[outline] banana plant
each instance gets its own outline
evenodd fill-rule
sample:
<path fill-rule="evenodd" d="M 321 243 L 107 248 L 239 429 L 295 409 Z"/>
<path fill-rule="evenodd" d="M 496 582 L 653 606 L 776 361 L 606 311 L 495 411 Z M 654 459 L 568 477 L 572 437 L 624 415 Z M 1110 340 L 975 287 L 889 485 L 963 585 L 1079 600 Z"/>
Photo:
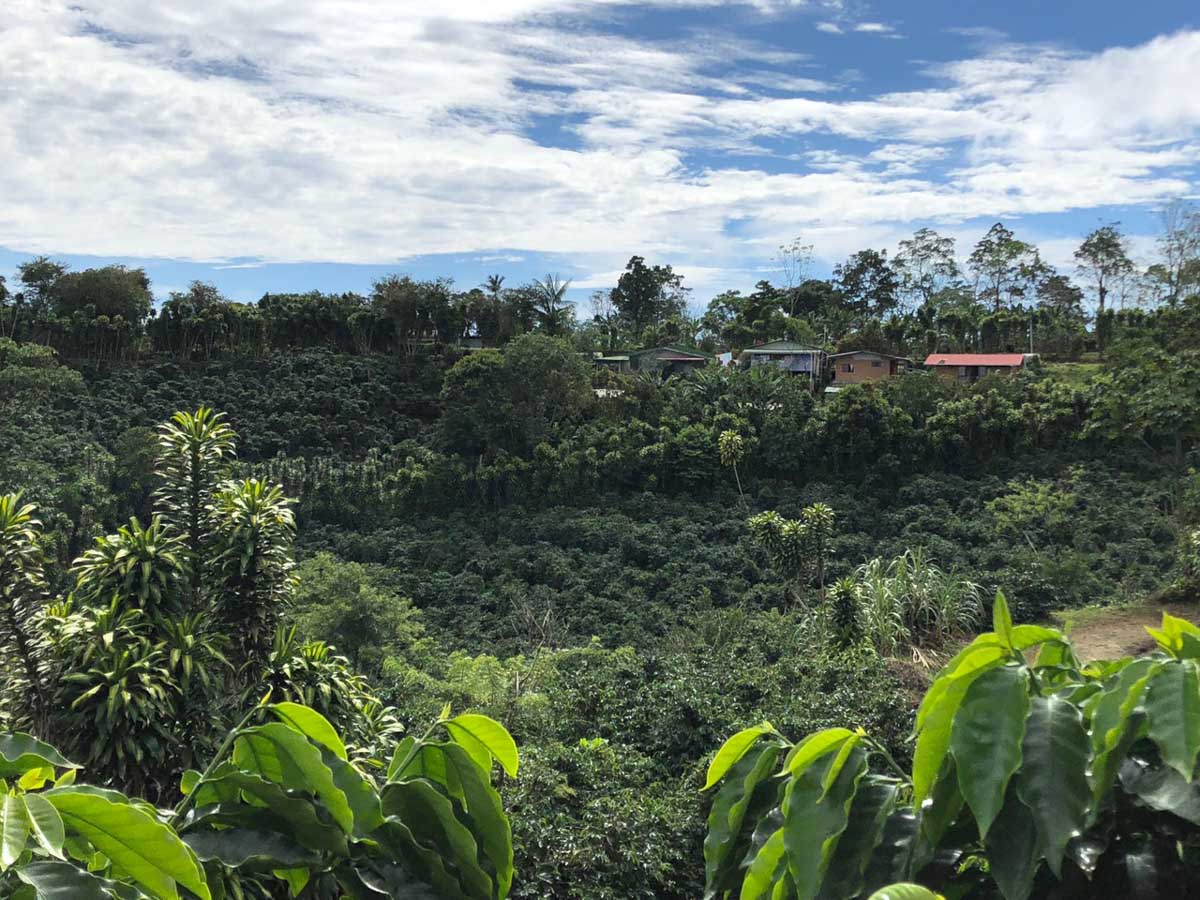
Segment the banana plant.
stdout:
<path fill-rule="evenodd" d="M 1082 665 L 1064 634 L 1051 628 L 1013 623 L 1002 593 L 993 606 L 994 630 L 977 637 L 942 668 L 917 710 L 911 773 L 897 765 L 888 750 L 860 730 L 829 728 L 794 744 L 766 722 L 731 736 L 710 763 L 706 791 L 720 785 L 713 798 L 705 844 L 706 898 L 856 898 L 894 882 L 920 882 L 953 896 L 1024 898 L 1113 896 L 1173 898 L 1200 873 L 1200 785 L 1196 781 L 1200 739 L 1200 628 L 1164 613 L 1161 629 L 1149 629 L 1158 649 L 1148 656 Z"/>

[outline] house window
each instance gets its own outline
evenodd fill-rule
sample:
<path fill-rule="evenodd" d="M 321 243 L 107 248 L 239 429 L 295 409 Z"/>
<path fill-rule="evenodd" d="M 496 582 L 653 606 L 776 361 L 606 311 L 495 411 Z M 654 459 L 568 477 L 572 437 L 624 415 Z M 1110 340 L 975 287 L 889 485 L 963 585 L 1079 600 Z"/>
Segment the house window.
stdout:
<path fill-rule="evenodd" d="M 854 368 L 853 363 L 844 363 L 842 369 L 843 372 L 848 373 L 854 373 Z"/>
<path fill-rule="evenodd" d="M 967 378 L 967 367 L 961 365 L 958 369 L 958 378 Z"/>
<path fill-rule="evenodd" d="M 872 368 L 882 368 L 882 360 L 873 360 L 871 364 Z"/>

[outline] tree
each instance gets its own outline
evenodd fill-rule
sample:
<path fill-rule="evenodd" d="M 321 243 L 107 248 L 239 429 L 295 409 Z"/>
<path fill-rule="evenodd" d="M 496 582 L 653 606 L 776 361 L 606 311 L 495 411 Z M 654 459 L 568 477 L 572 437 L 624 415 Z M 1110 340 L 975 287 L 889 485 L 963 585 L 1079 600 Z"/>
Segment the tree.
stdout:
<path fill-rule="evenodd" d="M 48 697 L 44 682 L 45 644 L 39 612 L 47 587 L 44 572 L 42 551 L 38 541 L 41 524 L 34 516 L 34 506 L 20 503 L 20 494 L 0 495 L 0 658 L 14 683 L 10 687 L 11 693 L 20 699 L 23 710 L 17 721 L 39 731 L 46 727 Z"/>
<path fill-rule="evenodd" d="M 366 568 L 358 563 L 343 561 L 325 551 L 299 563 L 295 571 L 297 586 L 292 597 L 292 614 L 300 633 L 310 640 L 320 640 L 335 645 L 348 656 L 356 671 L 380 675 L 386 657 L 411 647 L 420 637 L 423 631 L 418 612 L 409 600 L 376 583 Z"/>
<path fill-rule="evenodd" d="M 994 311 L 998 311 L 1006 304 L 1024 298 L 1046 273 L 1047 268 L 1032 245 L 1016 239 L 1012 231 L 997 221 L 976 245 L 968 259 L 968 265 L 976 279 L 976 291 L 981 301 L 991 303 Z"/>
<path fill-rule="evenodd" d="M 152 303 L 149 278 L 142 268 L 130 269 L 124 266 L 108 266 L 58 275 L 49 288 L 52 309 L 59 318 L 68 318 L 78 312 L 87 312 L 92 316 L 119 317 L 139 327 L 151 311 Z"/>
<path fill-rule="evenodd" d="M 682 315 L 686 305 L 686 297 L 689 289 L 683 286 L 683 278 L 672 270 L 671 266 L 647 266 L 641 256 L 632 256 L 611 295 L 612 302 L 625 324 L 636 340 L 640 339 L 643 330 L 651 325 L 660 323 L 672 315 Z"/>
<path fill-rule="evenodd" d="M 535 280 L 526 287 L 532 300 L 541 331 L 550 336 L 562 336 L 568 332 L 573 319 L 574 307 L 564 298 L 572 282 L 551 274 L 540 280 Z"/>
<path fill-rule="evenodd" d="M 33 315 L 38 316 L 48 311 L 54 290 L 58 282 L 67 272 L 68 268 L 66 264 L 54 261 L 44 256 L 40 256 L 17 266 L 18 276 L 24 288 L 24 297 Z"/>
<path fill-rule="evenodd" d="M 936 293 L 959 277 L 960 273 L 955 254 L 955 242 L 953 238 L 942 236 L 932 229 L 922 228 L 915 232 L 912 238 L 900 241 L 898 252 L 892 263 L 900 278 L 900 290 L 915 306 L 928 305 Z"/>
<path fill-rule="evenodd" d="M 1135 267 L 1128 254 L 1127 240 L 1119 231 L 1116 222 L 1098 228 L 1089 234 L 1074 254 L 1081 276 L 1086 279 L 1094 291 L 1097 301 L 1097 315 L 1102 316 L 1105 312 L 1107 298 L 1114 284 L 1132 273 Z"/>
<path fill-rule="evenodd" d="M 705 790 L 720 786 L 713 800 L 705 846 L 706 896 L 717 898 L 822 897 L 850 900 L 895 881 L 921 881 L 950 896 L 1027 897 L 1116 895 L 1166 899 L 1194 880 L 1192 853 L 1200 838 L 1195 779 L 1200 748 L 1200 628 L 1164 613 L 1161 629 L 1149 629 L 1158 647 L 1152 656 L 1082 665 L 1064 634 L 1038 625 L 1015 625 L 1000 593 L 993 609 L 994 631 L 979 636 L 941 669 L 917 711 L 912 771 L 902 769 L 885 746 L 858 728 L 830 727 L 794 744 L 767 722 L 740 731 L 725 742 L 709 764 Z M 882 891 L 878 897 L 933 897 L 932 893 Z"/>
<path fill-rule="evenodd" d="M 1191 204 L 1181 200 L 1170 203 L 1162 213 L 1163 230 L 1158 240 L 1161 263 L 1151 267 L 1151 275 L 1162 284 L 1168 303 L 1175 305 L 1185 296 L 1188 290 L 1200 285 L 1200 211 Z"/>
<path fill-rule="evenodd" d="M 899 280 L 894 269 L 888 262 L 886 250 L 878 251 L 868 249 L 855 253 L 845 262 L 835 267 L 833 273 L 833 285 L 842 294 L 843 301 L 856 317 L 860 329 L 868 318 L 881 318 L 894 309 L 898 302 Z"/>

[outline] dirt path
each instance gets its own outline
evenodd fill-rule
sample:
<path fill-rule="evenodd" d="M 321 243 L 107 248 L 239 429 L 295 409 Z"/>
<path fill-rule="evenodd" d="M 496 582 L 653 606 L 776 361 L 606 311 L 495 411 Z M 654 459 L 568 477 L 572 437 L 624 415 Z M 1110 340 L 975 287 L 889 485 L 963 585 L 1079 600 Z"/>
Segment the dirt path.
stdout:
<path fill-rule="evenodd" d="M 1099 659 L 1111 659 L 1148 652 L 1155 647 L 1155 642 L 1145 630 L 1145 626 L 1159 626 L 1163 612 L 1200 624 L 1200 607 L 1193 604 L 1159 604 L 1143 603 L 1127 606 L 1073 610 L 1052 616 L 1068 633 L 1078 656 L 1084 661 Z"/>

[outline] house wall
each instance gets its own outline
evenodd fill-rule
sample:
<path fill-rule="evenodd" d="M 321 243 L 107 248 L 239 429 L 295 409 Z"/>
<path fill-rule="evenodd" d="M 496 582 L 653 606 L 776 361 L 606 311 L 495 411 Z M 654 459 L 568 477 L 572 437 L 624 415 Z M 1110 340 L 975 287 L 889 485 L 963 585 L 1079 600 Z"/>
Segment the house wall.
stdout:
<path fill-rule="evenodd" d="M 884 358 L 875 358 L 868 356 L 842 357 L 832 361 L 834 375 L 832 385 L 845 385 L 881 381 L 891 376 L 891 360 Z M 849 365 L 854 371 L 845 371 Z"/>
<path fill-rule="evenodd" d="M 998 366 L 976 367 L 966 367 L 965 375 L 959 375 L 959 366 L 934 366 L 934 371 L 937 377 L 953 382 L 972 382 L 981 378 L 986 374 L 1012 375 L 1020 367 Z"/>

